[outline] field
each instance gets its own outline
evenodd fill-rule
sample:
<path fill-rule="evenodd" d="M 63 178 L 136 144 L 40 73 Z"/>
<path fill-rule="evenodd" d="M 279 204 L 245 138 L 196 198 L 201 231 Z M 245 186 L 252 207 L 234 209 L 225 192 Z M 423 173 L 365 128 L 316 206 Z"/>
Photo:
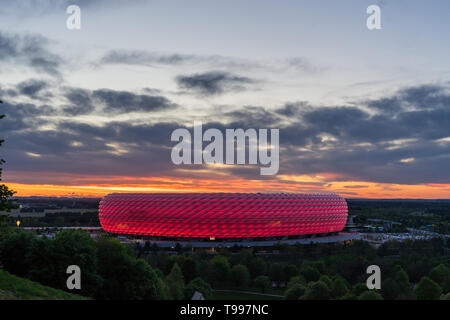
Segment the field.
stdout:
<path fill-rule="evenodd" d="M 0 300 L 16 300 L 20 299 L 35 300 L 86 300 L 87 298 L 81 296 L 68 293 L 57 289 L 51 288 L 29 280 L 12 275 L 6 271 L 0 269 Z"/>

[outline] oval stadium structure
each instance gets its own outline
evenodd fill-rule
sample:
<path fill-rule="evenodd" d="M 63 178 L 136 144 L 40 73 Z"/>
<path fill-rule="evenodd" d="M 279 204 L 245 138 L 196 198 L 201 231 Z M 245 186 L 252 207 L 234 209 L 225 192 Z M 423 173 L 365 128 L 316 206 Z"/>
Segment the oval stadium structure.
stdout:
<path fill-rule="evenodd" d="M 99 208 L 99 219 L 103 229 L 107 232 L 114 234 L 179 238 L 207 238 L 211 239 L 232 238 L 261 238 L 309 235 L 340 232 L 347 222 L 348 209 L 345 199 L 335 194 L 286 194 L 242 193 L 167 193 L 163 194 L 147 193 L 118 193 L 106 195 L 101 201 Z"/>

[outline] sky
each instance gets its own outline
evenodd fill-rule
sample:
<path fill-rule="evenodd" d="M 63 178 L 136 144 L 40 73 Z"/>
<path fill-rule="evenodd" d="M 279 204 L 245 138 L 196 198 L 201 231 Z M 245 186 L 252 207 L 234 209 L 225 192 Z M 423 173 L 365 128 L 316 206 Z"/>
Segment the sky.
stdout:
<path fill-rule="evenodd" d="M 24 0 L 2 2 L 0 9 L 0 97 L 0 113 L 7 116 L 0 121 L 0 138 L 5 139 L 0 154 L 5 160 L 1 179 L 21 196 L 100 196 L 115 192 L 334 192 L 348 198 L 450 198 L 450 40 L 450 1 L 364 1 L 231 0 L 227 1 L 65 0 Z M 261 177 L 258 165 L 174 165 L 170 156 L 174 143 L 169 138 L 176 128 L 192 128 L 194 121 L 202 121 L 205 128 L 217 128 L 223 132 L 229 128 L 278 128 L 280 133 L 280 166 L 277 175 Z M 75 3 L 81 8 L 81 30 L 68 30 L 66 7 Z M 381 8 L 381 30 L 368 30 L 366 7 L 374 4 Z"/>

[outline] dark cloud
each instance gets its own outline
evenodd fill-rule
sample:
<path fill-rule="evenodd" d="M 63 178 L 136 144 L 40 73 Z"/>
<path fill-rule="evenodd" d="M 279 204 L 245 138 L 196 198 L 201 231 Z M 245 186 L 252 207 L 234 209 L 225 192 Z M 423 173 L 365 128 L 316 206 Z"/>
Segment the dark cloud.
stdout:
<path fill-rule="evenodd" d="M 160 95 L 154 90 L 143 90 L 152 94 L 139 94 L 128 91 L 118 91 L 107 89 L 101 89 L 92 91 L 80 88 L 65 88 L 64 96 L 69 103 L 63 107 L 63 113 L 74 116 L 78 115 L 94 113 L 95 111 L 104 112 L 113 112 L 117 114 L 136 112 L 161 112 L 177 108 L 178 106 L 165 97 Z"/>
<path fill-rule="evenodd" d="M 111 50 L 104 55 L 97 63 L 97 65 L 119 64 L 136 65 L 146 66 L 161 65 L 176 66 L 189 64 L 199 66 L 197 65 L 213 66 L 216 68 L 239 69 L 239 70 L 251 68 L 267 68 L 267 65 L 250 60 L 240 58 L 230 57 L 219 55 L 199 55 L 191 54 L 169 53 L 153 52 L 138 50 Z"/>
<path fill-rule="evenodd" d="M 88 90 L 77 88 L 69 88 L 65 94 L 65 98 L 70 102 L 70 105 L 63 108 L 63 111 L 67 114 L 74 116 L 84 114 L 88 114 L 94 111 L 95 107 L 92 103 L 90 90 Z"/>
<path fill-rule="evenodd" d="M 139 124 L 133 124 L 122 122 L 112 122 L 102 126 L 94 126 L 87 124 L 70 121 L 58 123 L 57 129 L 33 131 L 25 130 L 8 136 L 5 145 L 5 151 L 8 155 L 8 170 L 23 171 L 45 172 L 51 168 L 52 172 L 59 172 L 79 174 L 148 176 L 167 173 L 174 168 L 170 160 L 170 135 L 172 131 L 180 126 L 175 123 Z M 39 156 L 30 156 L 26 153 L 31 153 Z"/>
<path fill-rule="evenodd" d="M 440 86 L 436 85 L 423 85 L 421 86 L 408 88 L 400 91 L 400 96 L 403 101 L 408 104 L 416 108 L 421 109 L 450 108 L 450 95 L 447 90 Z"/>
<path fill-rule="evenodd" d="M 262 128 L 273 127 L 279 125 L 280 118 L 273 112 L 269 111 L 262 107 L 251 106 L 247 106 L 238 110 L 227 112 L 223 115 L 231 120 L 230 127 L 244 128 Z"/>
<path fill-rule="evenodd" d="M 404 110 L 419 109 L 429 109 L 444 108 L 450 106 L 450 95 L 447 89 L 441 86 L 435 85 L 420 85 L 422 86 L 410 87 L 399 90 L 396 94 L 390 97 L 383 97 L 379 99 L 368 101 L 367 106 L 387 114 L 394 114 Z"/>
<path fill-rule="evenodd" d="M 39 106 L 34 104 L 10 103 L 3 101 L 4 103 L 0 105 L 0 113 L 7 116 L 1 120 L 0 133 L 3 137 L 7 136 L 11 136 L 13 132 L 22 130 L 33 129 L 47 122 L 43 117 L 53 115 L 57 112 L 53 107 L 46 105 Z"/>
<path fill-rule="evenodd" d="M 195 60 L 198 58 L 194 55 L 176 54 L 164 54 L 151 52 L 141 51 L 113 50 L 108 52 L 101 58 L 100 63 L 103 64 L 123 64 L 140 65 L 144 65 L 163 64 L 174 65 Z"/>
<path fill-rule="evenodd" d="M 201 73 L 183 76 L 178 76 L 176 80 L 180 88 L 194 91 L 202 95 L 212 95 L 221 94 L 228 91 L 236 91 L 243 90 L 246 85 L 255 83 L 255 80 L 245 77 L 238 76 L 227 72 L 219 71 L 209 71 L 211 72 Z"/>
<path fill-rule="evenodd" d="M 357 107 L 342 106 L 332 107 L 316 107 L 301 103 L 287 104 L 281 108 L 275 110 L 274 114 L 290 117 L 291 123 L 280 127 L 280 143 L 283 150 L 280 154 L 280 174 L 334 172 L 341 174 L 344 179 L 396 183 L 450 183 L 450 166 L 444 164 L 450 160 L 450 143 L 437 140 L 450 137 L 450 107 L 448 91 L 443 87 L 418 86 L 420 87 L 399 90 L 393 97 L 385 97 L 375 101 L 378 103 L 390 101 L 402 106 L 393 112 L 388 111 L 373 115 Z M 267 115 L 261 117 L 261 112 L 245 112 L 243 111 L 227 114 L 234 117 L 234 121 L 260 128 L 279 127 L 279 119 L 266 110 Z M 404 158 L 411 161 L 404 162 Z"/>
<path fill-rule="evenodd" d="M 36 98 L 39 93 L 43 90 L 49 86 L 49 85 L 46 81 L 34 79 L 30 79 L 30 80 L 25 81 L 18 84 L 17 89 L 20 94 L 24 95 L 29 97 Z"/>
<path fill-rule="evenodd" d="M 60 71 L 59 70 L 62 60 L 60 57 L 50 52 L 47 47 L 49 43 L 47 38 L 35 35 L 30 35 L 22 36 L 0 32 L 0 60 L 3 62 L 13 62 L 30 66 L 37 71 L 53 75 L 59 75 Z"/>
<path fill-rule="evenodd" d="M 296 102 L 294 103 L 287 103 L 282 107 L 278 109 L 275 110 L 275 113 L 288 117 L 298 116 L 301 110 L 307 109 L 307 108 L 311 109 L 311 105 L 310 107 L 307 102 Z"/>
<path fill-rule="evenodd" d="M 351 180 L 410 184 L 450 182 L 450 143 L 440 139 L 450 137 L 450 105 L 446 103 L 449 96 L 445 87 L 427 90 L 422 87 L 401 89 L 392 96 L 382 98 L 376 101 L 397 101 L 402 107 L 393 112 L 382 112 L 382 108 L 378 108 L 376 113 L 364 111 L 370 102 L 360 102 L 359 106 L 316 106 L 303 102 L 292 102 L 272 111 L 262 107 L 248 106 L 221 114 L 220 121 L 203 123 L 204 130 L 215 127 L 223 132 L 228 128 L 280 129 L 280 174 L 291 175 L 331 172 L 339 174 L 341 180 Z M 8 116 L 2 121 L 0 135 L 7 138 L 5 149 L 10 170 L 54 171 L 71 173 L 145 176 L 170 175 L 174 176 L 189 175 L 194 177 L 202 166 L 186 166 L 187 171 L 176 171 L 180 168 L 170 162 L 170 152 L 175 143 L 169 140 L 173 130 L 185 126 L 176 122 L 144 123 L 134 123 L 113 121 L 100 126 L 73 121 L 53 122 L 54 129 L 37 130 L 38 126 L 44 125 L 54 110 L 50 107 L 30 104 L 11 104 L 5 103 L 0 111 Z M 139 95 L 104 89 L 92 92 L 80 89 L 68 89 L 64 95 L 71 105 L 91 106 L 99 101 L 111 110 L 153 110 L 154 99 L 146 100 Z M 277 179 L 277 176 L 261 177 L 255 167 L 231 167 L 223 169 L 229 174 L 254 179 Z M 41 155 L 37 157 L 29 156 L 25 152 Z M 126 109 L 123 105 L 132 106 Z"/>
<path fill-rule="evenodd" d="M 124 113 L 129 112 L 142 111 L 147 112 L 158 111 L 162 111 L 175 108 L 176 105 L 163 96 L 141 95 L 126 91 L 116 91 L 107 89 L 93 90 L 92 97 L 105 105 L 106 110 Z"/>
<path fill-rule="evenodd" d="M 258 61 L 253 59 L 251 60 L 244 58 L 232 57 L 220 55 L 205 55 L 191 54 L 171 53 L 155 52 L 139 50 L 112 50 L 107 52 L 95 63 L 99 66 L 111 64 L 121 64 L 147 66 L 165 65 L 167 66 L 194 65 L 197 67 L 200 65 L 210 69 L 236 70 L 240 73 L 242 70 L 255 69 L 271 70 L 275 72 L 288 71 L 314 73 L 322 71 L 324 68 L 313 65 L 305 58 L 298 57 L 286 59 L 265 60 Z"/>
<path fill-rule="evenodd" d="M 18 54 L 18 51 L 17 44 L 19 41 L 18 37 L 7 36 L 0 33 L 0 59 L 3 60 L 14 56 Z"/>
<path fill-rule="evenodd" d="M 300 57 L 293 57 L 295 58 L 290 58 L 286 60 L 286 63 L 287 67 L 292 68 L 295 70 L 297 70 L 310 73 L 315 73 L 320 71 L 324 69 L 316 66 L 310 63 L 307 59 Z"/>
<path fill-rule="evenodd" d="M 369 108 L 377 110 L 386 114 L 394 114 L 402 110 L 404 107 L 401 100 L 396 97 L 391 97 L 387 98 L 382 98 L 368 102 L 367 105 Z"/>
<path fill-rule="evenodd" d="M 116 114 L 121 114 L 133 112 L 162 112 L 178 108 L 178 105 L 161 95 L 157 90 L 145 89 L 143 91 L 149 94 L 140 94 L 129 91 L 119 91 L 107 89 L 101 89 L 93 91 L 81 88 L 52 86 L 48 81 L 35 79 L 31 79 L 17 84 L 14 88 L 0 87 L 0 95 L 6 97 L 15 98 L 26 97 L 48 102 L 50 98 L 60 94 L 65 99 L 67 103 L 62 105 L 58 108 L 60 113 L 67 115 L 74 116 L 91 114 L 101 112 L 112 112 Z"/>

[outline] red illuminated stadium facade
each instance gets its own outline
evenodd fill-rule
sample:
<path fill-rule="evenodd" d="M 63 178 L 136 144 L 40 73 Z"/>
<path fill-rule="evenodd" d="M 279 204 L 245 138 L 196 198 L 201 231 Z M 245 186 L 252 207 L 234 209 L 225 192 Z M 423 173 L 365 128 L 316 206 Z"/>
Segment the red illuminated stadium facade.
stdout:
<path fill-rule="evenodd" d="M 173 239 L 241 239 L 245 238 L 258 239 L 268 239 L 312 235 L 335 234 L 343 229 L 347 220 L 348 211 L 346 200 L 336 194 L 283 194 L 245 193 L 169 193 L 164 194 L 140 193 L 130 194 L 118 193 L 105 196 L 100 203 L 99 210 L 99 217 L 102 227 L 106 232 L 119 235 L 127 235 Z"/>

